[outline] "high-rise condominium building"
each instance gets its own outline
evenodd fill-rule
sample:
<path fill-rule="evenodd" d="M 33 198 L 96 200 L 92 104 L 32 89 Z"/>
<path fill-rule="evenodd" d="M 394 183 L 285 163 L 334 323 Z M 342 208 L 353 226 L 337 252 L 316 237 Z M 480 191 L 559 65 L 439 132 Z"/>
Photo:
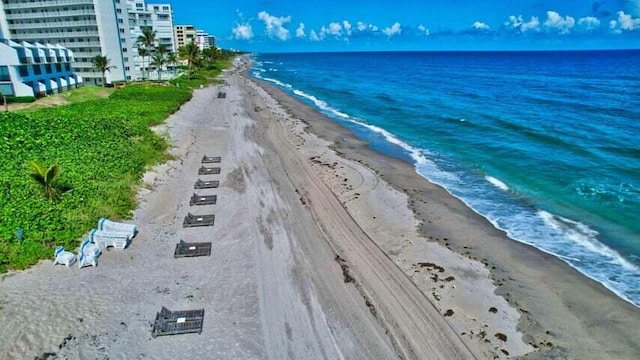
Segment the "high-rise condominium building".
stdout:
<path fill-rule="evenodd" d="M 172 22 L 171 7 L 167 4 L 160 5 L 156 13 L 154 5 L 147 6 L 143 0 L 1 0 L 0 5 L 0 37 L 17 41 L 21 41 L 59 44 L 73 51 L 76 61 L 73 68 L 84 80 L 86 84 L 102 84 L 102 74 L 94 69 L 91 59 L 97 55 L 106 55 L 113 67 L 106 75 L 106 82 L 140 79 L 142 74 L 140 63 L 137 53 L 137 37 L 141 33 L 140 26 L 154 26 L 154 21 L 161 23 L 163 28 L 168 28 L 167 22 Z M 163 39 L 172 37 L 164 33 Z"/>
<path fill-rule="evenodd" d="M 151 56 L 140 56 L 138 50 L 140 46 L 136 41 L 142 34 L 143 28 L 150 27 L 155 31 L 156 45 L 164 45 L 169 52 L 175 51 L 173 32 L 173 16 L 172 9 L 170 4 L 145 4 L 145 0 L 126 0 L 129 2 L 128 13 L 128 27 L 132 45 L 133 53 L 130 55 L 134 58 L 134 63 L 131 69 L 133 78 L 139 79 L 145 76 L 146 72 L 151 66 Z"/>
<path fill-rule="evenodd" d="M 174 32 L 175 44 L 178 49 L 191 42 L 196 40 L 196 28 L 192 25 L 174 25 Z"/>
<path fill-rule="evenodd" d="M 216 48 L 216 40 L 214 36 L 212 36 L 205 32 L 201 30 L 196 30 L 196 35 L 195 33 L 196 38 L 195 41 L 200 50 L 208 49 L 209 48 Z"/>

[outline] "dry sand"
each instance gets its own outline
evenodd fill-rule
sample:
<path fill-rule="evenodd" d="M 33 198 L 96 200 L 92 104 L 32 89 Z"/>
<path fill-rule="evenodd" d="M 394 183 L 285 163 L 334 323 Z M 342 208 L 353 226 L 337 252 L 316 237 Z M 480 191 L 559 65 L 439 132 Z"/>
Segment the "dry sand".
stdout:
<path fill-rule="evenodd" d="M 175 159 L 146 173 L 134 219 L 141 231 L 125 251 L 109 250 L 100 257 L 98 268 L 65 268 L 46 261 L 26 271 L 4 275 L 0 283 L 0 359 L 66 358 L 75 359 L 267 359 L 440 359 L 529 357 L 586 358 L 634 358 L 639 354 L 637 340 L 624 334 L 626 329 L 638 329 L 638 310 L 584 279 L 557 260 L 510 240 L 441 189 L 417 176 L 409 164 L 374 153 L 347 132 L 308 107 L 274 89 L 249 81 L 237 68 L 224 75 L 225 84 L 195 91 L 194 98 L 157 130 L 170 138 Z M 162 305 L 174 310 L 205 308 L 203 333 L 151 338 L 151 323 Z M 199 177 L 222 182 L 219 189 L 193 190 L 202 155 L 222 156 L 221 174 Z M 197 242 L 212 241 L 212 256 L 203 258 L 173 259 L 174 246 L 180 239 Z M 217 215 L 214 227 L 182 228 L 182 221 L 187 212 Z M 217 205 L 189 206 L 192 193 L 218 195 Z M 217 99 L 218 90 L 228 93 L 225 99 Z"/>

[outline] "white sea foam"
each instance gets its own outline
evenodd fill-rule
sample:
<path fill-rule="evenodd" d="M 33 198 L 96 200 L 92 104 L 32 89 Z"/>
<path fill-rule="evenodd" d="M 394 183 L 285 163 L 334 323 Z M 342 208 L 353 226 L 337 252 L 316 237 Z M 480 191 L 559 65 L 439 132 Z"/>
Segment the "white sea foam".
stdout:
<path fill-rule="evenodd" d="M 614 250 L 599 241 L 597 237 L 599 233 L 582 223 L 540 210 L 538 214 L 548 226 L 563 233 L 565 238 L 571 240 L 577 245 L 594 253 L 596 253 L 606 258 L 611 262 L 619 265 L 627 270 L 636 272 L 640 270 L 637 266 L 631 263 Z"/>
<path fill-rule="evenodd" d="M 510 189 L 509 188 L 505 183 L 498 179 L 494 177 L 486 175 L 485 178 L 488 182 L 500 189 L 504 191 L 508 191 Z"/>
<path fill-rule="evenodd" d="M 487 219 L 497 228 L 506 232 L 510 238 L 533 246 L 566 262 L 586 276 L 599 282 L 622 298 L 638 306 L 638 290 L 640 286 L 640 269 L 621 255 L 598 240 L 598 232 L 579 222 L 568 219 L 543 211 L 533 211 L 529 208 L 510 204 L 492 198 L 496 196 L 508 196 L 509 187 L 499 179 L 486 175 L 485 180 L 492 184 L 496 192 L 487 194 L 488 189 L 479 184 L 471 184 L 469 179 L 463 180 L 453 171 L 443 171 L 433 160 L 427 151 L 408 144 L 386 130 L 349 115 L 331 106 L 325 101 L 274 79 L 262 78 L 280 86 L 288 88 L 296 95 L 310 101 L 322 112 L 334 118 L 355 124 L 381 136 L 388 142 L 396 145 L 405 150 L 412 157 L 417 172 L 432 182 L 441 186 L 451 194 L 461 200 L 474 211 Z"/>
<path fill-rule="evenodd" d="M 261 78 L 261 79 L 267 81 L 272 82 L 282 87 L 288 88 L 292 88 L 293 87 L 289 84 L 282 83 L 281 81 L 272 78 L 262 77 Z"/>

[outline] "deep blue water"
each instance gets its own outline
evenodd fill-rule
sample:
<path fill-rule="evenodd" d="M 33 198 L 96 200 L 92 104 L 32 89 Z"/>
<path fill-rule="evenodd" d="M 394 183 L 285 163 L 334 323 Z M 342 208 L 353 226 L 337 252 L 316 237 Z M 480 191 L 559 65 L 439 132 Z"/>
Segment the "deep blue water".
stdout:
<path fill-rule="evenodd" d="M 317 108 L 370 142 L 375 149 L 413 163 L 419 174 L 444 187 L 513 238 L 559 257 L 584 274 L 600 282 L 626 300 L 640 306 L 640 51 L 597 51 L 593 52 L 444 52 L 265 54 L 256 55 L 253 75 L 273 83 Z"/>

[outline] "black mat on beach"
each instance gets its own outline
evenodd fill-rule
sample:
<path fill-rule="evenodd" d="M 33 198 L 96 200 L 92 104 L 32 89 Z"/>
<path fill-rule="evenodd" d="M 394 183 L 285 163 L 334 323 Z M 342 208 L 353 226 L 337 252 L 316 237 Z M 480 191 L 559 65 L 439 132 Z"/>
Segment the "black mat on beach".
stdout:
<path fill-rule="evenodd" d="M 196 205 L 209 205 L 216 204 L 217 199 L 217 195 L 199 195 L 194 193 L 191 198 L 190 200 L 190 204 L 191 206 Z"/>
<path fill-rule="evenodd" d="M 182 239 L 176 246 L 174 254 L 174 258 L 190 257 L 209 256 L 211 255 L 211 242 L 191 243 L 184 242 Z"/>
<path fill-rule="evenodd" d="M 194 185 L 194 189 L 199 189 L 218 188 L 219 186 L 219 182 L 218 180 L 210 181 L 204 181 L 200 179 L 198 179 L 195 183 Z"/>
<path fill-rule="evenodd" d="M 220 156 L 214 157 L 209 157 L 205 155 L 204 157 L 203 155 L 202 162 L 203 164 L 208 163 L 219 163 L 221 162 L 221 158 Z"/>
<path fill-rule="evenodd" d="M 211 168 L 202 166 L 202 167 L 199 168 L 198 173 L 200 175 L 205 175 L 220 174 L 221 169 L 219 167 L 215 167 Z"/>
<path fill-rule="evenodd" d="M 183 223 L 183 227 L 190 227 L 209 226 L 213 226 L 215 219 L 215 215 L 211 214 L 212 215 L 194 215 L 189 213 L 185 217 Z"/>
<path fill-rule="evenodd" d="M 164 307 L 163 306 L 161 312 L 157 313 L 153 326 L 152 335 L 154 338 L 158 336 L 183 334 L 192 333 L 196 333 L 201 334 L 203 325 L 204 315 L 204 309 L 180 311 L 171 311 Z"/>
<path fill-rule="evenodd" d="M 226 92 L 218 92 L 217 97 L 220 98 L 226 98 Z"/>

